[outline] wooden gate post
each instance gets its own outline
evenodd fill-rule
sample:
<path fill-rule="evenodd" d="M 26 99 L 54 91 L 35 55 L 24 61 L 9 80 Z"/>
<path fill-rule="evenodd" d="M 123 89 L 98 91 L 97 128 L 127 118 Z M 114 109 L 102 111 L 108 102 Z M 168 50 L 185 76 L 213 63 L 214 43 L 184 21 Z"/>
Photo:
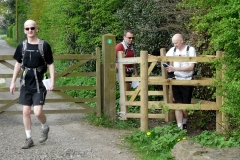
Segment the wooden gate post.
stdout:
<path fill-rule="evenodd" d="M 148 130 L 148 51 L 140 51 L 140 55 L 141 59 L 140 69 L 141 83 L 140 82 L 141 88 L 141 131 L 145 131 Z"/>
<path fill-rule="evenodd" d="M 226 120 L 223 118 L 225 118 L 223 113 L 221 113 L 218 109 L 216 112 L 216 131 L 219 132 L 223 132 L 224 127 L 223 129 L 224 124 L 223 120 Z M 220 109 L 222 106 L 223 101 L 223 97 L 221 96 L 217 96 L 216 99 L 217 107 L 218 105 Z M 217 76 L 222 78 L 223 74 L 222 73 L 223 70 L 219 70 L 221 71 L 216 71 Z M 221 51 L 217 51 L 216 54 L 216 55 L 218 58 L 222 58 L 222 53 Z M 216 90 L 220 89 L 222 88 L 216 88 Z"/>
<path fill-rule="evenodd" d="M 172 85 L 163 85 L 163 90 L 164 94 L 163 96 L 163 100 L 165 104 L 168 103 L 173 103 L 173 96 L 172 89 Z M 175 120 L 175 111 L 171 109 L 168 113 L 165 113 L 165 121 L 167 122 L 171 122 Z M 167 72 L 165 68 L 161 67 L 162 73 L 162 77 L 166 79 L 167 77 Z M 166 50 L 165 48 L 161 48 L 160 51 L 160 55 L 162 56 L 166 56 Z M 174 62 L 170 62 L 171 66 L 173 63 Z M 166 62 L 161 61 L 161 63 L 165 63 Z"/>
<path fill-rule="evenodd" d="M 102 92 L 101 97 L 101 103 L 103 108 L 102 110 L 104 115 L 111 118 L 113 120 L 115 120 L 116 116 L 116 103 L 115 105 L 116 97 L 116 71 L 115 67 L 116 61 L 116 53 L 115 49 L 116 43 L 116 36 L 111 34 L 107 34 L 102 36 L 102 64 L 103 72 L 101 75 L 103 76 L 101 88 Z"/>

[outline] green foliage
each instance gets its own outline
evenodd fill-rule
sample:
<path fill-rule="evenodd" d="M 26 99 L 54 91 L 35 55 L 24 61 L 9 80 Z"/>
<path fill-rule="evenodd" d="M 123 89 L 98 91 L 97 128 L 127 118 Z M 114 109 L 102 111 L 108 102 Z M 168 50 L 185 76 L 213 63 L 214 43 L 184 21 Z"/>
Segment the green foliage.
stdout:
<path fill-rule="evenodd" d="M 120 103 L 119 105 L 120 93 L 119 84 L 120 83 L 116 82 L 116 111 L 119 112 L 120 112 Z"/>
<path fill-rule="evenodd" d="M 5 30 L 1 28 L 0 29 L 0 35 L 5 35 L 6 34 L 6 30 Z"/>
<path fill-rule="evenodd" d="M 96 86 L 96 77 L 65 77 L 65 76 L 60 78 L 54 83 L 59 86 Z M 75 98 L 96 98 L 96 91 L 94 90 L 66 90 L 63 92 Z M 75 62 L 76 61 L 67 61 L 63 60 L 65 61 L 55 61 L 55 67 L 57 72 L 61 72 L 72 66 Z M 96 107 L 96 103 L 94 102 L 86 102 L 86 104 L 87 104 L 94 108 Z M 81 68 L 78 69 L 73 72 L 80 72 L 82 71 Z"/>
<path fill-rule="evenodd" d="M 185 27 L 184 23 L 188 22 L 189 12 L 185 9 L 184 13 L 176 8 L 176 6 L 180 0 L 175 0 L 171 1 L 165 0 L 158 1 L 152 0 L 147 1 L 143 0 L 136 1 L 134 0 L 124 0 L 124 6 L 118 10 L 118 18 L 121 23 L 122 30 L 127 29 L 133 29 L 135 33 L 135 39 L 134 41 L 136 50 L 136 54 L 139 56 L 140 50 L 146 50 L 154 55 L 159 55 L 159 48 L 168 48 L 172 45 L 171 40 L 171 36 L 176 33 L 183 33 L 189 39 L 189 30 Z M 123 33 L 118 38 L 122 40 Z"/>
<path fill-rule="evenodd" d="M 3 15 L 7 12 L 7 8 L 8 9 L 5 1 L 4 0 L 0 0 L 0 9 L 1 7 L 0 14 L 1 16 L 5 16 Z"/>
<path fill-rule="evenodd" d="M 17 47 L 18 43 L 16 42 L 17 41 L 11 38 L 6 37 L 6 39 L 5 39 L 7 43 L 11 46 Z"/>
<path fill-rule="evenodd" d="M 228 138 L 228 139 L 223 135 L 218 132 L 203 131 L 200 135 L 194 137 L 192 140 L 197 143 L 200 143 L 201 145 L 213 148 L 218 148 L 235 147 L 239 147 L 240 145 L 239 139 L 237 139 L 233 137 Z"/>
<path fill-rule="evenodd" d="M 7 35 L 9 38 L 13 38 L 13 31 L 14 33 L 13 28 L 15 26 L 12 25 L 8 27 L 7 31 Z"/>
<path fill-rule="evenodd" d="M 16 40 L 17 37 L 16 36 L 16 26 L 13 26 L 12 31 L 12 37 L 16 42 L 17 38 Z"/>
<path fill-rule="evenodd" d="M 71 1 L 59 0 L 57 1 L 45 1 L 42 7 L 43 9 L 42 14 L 41 12 L 42 17 L 39 21 L 41 27 L 44 32 L 39 33 L 41 36 L 52 44 L 54 52 L 58 54 L 68 53 L 73 54 L 88 54 L 93 52 L 97 46 L 101 46 L 101 39 L 103 34 L 111 33 L 116 34 L 119 24 L 116 20 L 115 15 L 115 11 L 121 3 L 115 0 L 98 0 L 87 1 L 83 0 Z M 75 5 L 80 4 L 82 5 Z"/>
<path fill-rule="evenodd" d="M 43 5 L 47 2 L 44 0 L 31 0 L 31 2 L 27 13 L 28 17 L 28 19 L 32 19 L 32 20 L 36 21 L 37 24 L 39 28 L 39 32 L 41 29 L 42 24 L 41 21 L 42 17 L 43 19 L 44 8 L 45 5 Z"/>
<path fill-rule="evenodd" d="M 0 11 L 1 17 L 4 17 L 2 22 L 3 22 L 1 26 L 2 29 L 6 31 L 9 26 L 14 24 L 15 22 L 15 0 L 1 0 L 0 2 L 0 6 L 1 10 Z"/>
<path fill-rule="evenodd" d="M 31 7 L 29 17 L 31 18 L 35 18 L 37 19 L 33 19 L 37 22 L 39 29 L 39 31 L 38 36 L 43 39 L 47 41 L 51 46 L 54 54 L 66 54 L 70 53 L 67 49 L 67 42 L 66 44 L 67 39 L 66 36 L 68 36 L 66 31 L 70 30 L 69 26 L 67 29 L 67 25 L 72 26 L 66 23 L 69 21 L 69 17 L 61 10 L 65 6 L 71 5 L 71 3 L 63 0 L 54 1 L 50 1 L 34 0 L 35 3 L 31 3 Z M 39 15 L 38 15 L 37 11 L 41 8 Z M 40 5 L 36 5 L 40 3 L 43 3 Z"/>
<path fill-rule="evenodd" d="M 18 21 L 18 29 L 17 27 L 18 31 L 18 43 L 21 43 L 25 38 L 26 40 L 26 34 L 24 32 L 24 23 L 27 19 L 25 14 L 21 14 L 23 15 L 19 16 Z"/>
<path fill-rule="evenodd" d="M 215 62 L 215 66 L 214 66 L 217 70 L 221 69 L 223 65 L 227 65 L 224 71 L 224 76 L 216 77 L 214 84 L 218 89 L 216 95 L 224 97 L 224 103 L 222 109 L 223 112 L 229 114 L 231 118 L 229 123 L 240 122 L 239 105 L 239 99 L 238 95 L 240 94 L 239 85 L 240 85 L 238 81 L 240 78 L 239 70 L 240 68 L 239 53 L 240 47 L 239 28 L 240 20 L 239 16 L 240 4 L 239 0 L 231 0 L 213 1 L 207 0 L 209 1 L 201 0 L 197 1 L 189 0 L 184 0 L 185 7 L 190 8 L 194 8 L 196 11 L 193 18 L 192 17 L 191 25 L 194 29 L 209 36 L 209 42 L 211 46 L 206 50 L 210 53 L 213 49 L 214 51 L 220 50 L 224 51 L 224 58 Z M 239 125 L 236 127 L 235 125 L 234 129 L 239 130 Z M 230 121 L 233 120 L 233 122 Z"/>
<path fill-rule="evenodd" d="M 190 120 L 193 127 L 193 130 L 200 130 L 198 129 L 205 130 L 215 130 L 216 122 L 216 111 L 197 110 L 196 112 L 196 109 L 192 115 L 189 115 L 189 120 Z"/>
<path fill-rule="evenodd" d="M 185 130 L 181 130 L 181 132 L 176 125 L 177 124 L 172 124 L 170 125 L 161 127 L 157 127 L 147 131 L 146 132 L 136 131 L 126 136 L 126 142 L 130 142 L 129 148 L 135 151 L 137 155 L 138 155 L 143 159 L 150 160 L 148 159 L 155 160 L 165 160 L 174 159 L 171 155 L 171 151 L 175 144 L 180 141 L 185 140 L 190 140 L 200 144 L 207 147 L 215 148 L 238 147 L 240 146 L 239 138 L 239 134 L 238 136 L 226 138 L 226 135 L 221 134 L 218 132 L 203 131 L 200 135 L 194 136 L 193 138 L 187 137 L 186 131 Z"/>
<path fill-rule="evenodd" d="M 140 157 L 144 159 L 149 159 L 150 156 L 152 160 L 156 160 L 173 159 L 171 155 L 171 150 L 176 143 L 182 140 L 183 140 L 187 139 L 186 130 L 179 130 L 179 129 L 176 125 L 172 124 L 168 126 L 158 127 L 154 128 L 145 132 L 137 131 L 132 133 L 126 137 L 126 141 L 130 143 L 132 148 L 136 149 L 137 154 L 140 154 Z"/>

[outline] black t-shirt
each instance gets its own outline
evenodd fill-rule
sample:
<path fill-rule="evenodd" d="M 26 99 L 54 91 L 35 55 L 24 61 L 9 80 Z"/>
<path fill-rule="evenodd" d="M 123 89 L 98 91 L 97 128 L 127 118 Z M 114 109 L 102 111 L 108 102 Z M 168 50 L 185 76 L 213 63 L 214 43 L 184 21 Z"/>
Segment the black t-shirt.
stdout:
<path fill-rule="evenodd" d="M 48 65 L 49 65 L 53 63 L 54 62 L 53 59 L 52 51 L 50 45 L 46 42 L 44 40 L 43 48 L 44 56 L 44 60 L 43 58 L 38 48 L 38 44 L 31 44 L 27 43 L 27 47 L 24 55 L 24 59 L 22 56 L 22 51 L 23 45 L 21 42 L 18 46 L 13 57 L 18 63 L 22 63 L 23 60 L 23 65 L 29 68 L 36 68 L 45 64 L 45 61 Z M 28 70 L 26 75 L 25 78 L 25 86 L 32 89 L 37 89 L 35 76 L 33 70 Z M 41 87 L 44 74 L 44 73 L 37 72 L 38 81 Z"/>

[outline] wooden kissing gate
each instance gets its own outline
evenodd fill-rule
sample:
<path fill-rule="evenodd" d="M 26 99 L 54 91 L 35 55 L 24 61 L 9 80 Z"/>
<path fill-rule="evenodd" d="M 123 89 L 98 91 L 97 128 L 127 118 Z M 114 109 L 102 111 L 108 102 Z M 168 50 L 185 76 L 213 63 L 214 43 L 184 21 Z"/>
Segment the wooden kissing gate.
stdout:
<path fill-rule="evenodd" d="M 141 130 L 145 132 L 148 128 L 148 118 L 157 118 L 164 119 L 166 122 L 174 120 L 174 110 L 178 109 L 189 110 L 215 110 L 217 114 L 216 115 L 216 130 L 220 132 L 224 124 L 222 122 L 224 121 L 225 115 L 219 112 L 220 108 L 222 104 L 222 97 L 218 96 L 215 102 L 200 100 L 193 99 L 191 104 L 174 104 L 172 96 L 172 85 L 179 85 L 202 86 L 210 86 L 212 83 L 212 78 L 203 78 L 192 80 L 182 80 L 168 79 L 166 69 L 163 67 L 161 67 L 162 76 L 150 76 L 153 69 L 157 63 L 162 63 L 168 62 L 173 63 L 174 61 L 183 62 L 212 62 L 210 61 L 217 58 L 221 58 L 223 52 L 217 52 L 216 56 L 209 56 L 211 55 L 192 57 L 177 57 L 173 56 L 169 57 L 165 56 L 167 51 L 164 48 L 160 50 L 160 56 L 149 56 L 147 51 L 140 51 L 140 57 L 124 58 L 123 52 L 118 53 L 119 80 L 120 88 L 120 93 L 121 117 L 124 121 L 128 118 L 141 118 Z M 126 77 L 125 72 L 125 68 L 124 64 L 140 64 L 140 77 Z M 126 81 L 139 81 L 140 85 L 133 91 L 126 91 Z M 128 106 L 140 106 L 140 113 L 132 113 L 128 112 Z M 162 91 L 149 91 L 148 88 L 151 85 L 162 85 Z M 149 101 L 147 96 L 155 96 L 163 96 L 163 101 Z M 152 108 L 160 110 L 163 112 L 156 114 L 152 114 L 148 113 L 149 109 L 154 109 Z M 217 71 L 217 75 L 221 76 L 221 71 Z M 138 95 L 141 99 L 138 101 L 135 100 Z"/>

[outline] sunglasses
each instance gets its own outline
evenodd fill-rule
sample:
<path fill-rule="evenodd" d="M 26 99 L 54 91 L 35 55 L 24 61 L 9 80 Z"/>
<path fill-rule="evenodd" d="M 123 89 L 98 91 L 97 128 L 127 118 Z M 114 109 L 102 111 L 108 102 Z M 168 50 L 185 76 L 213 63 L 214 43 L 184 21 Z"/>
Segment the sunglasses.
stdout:
<path fill-rule="evenodd" d="M 35 27 L 31 27 L 30 28 L 26 28 L 24 29 L 28 31 L 31 30 L 35 30 Z"/>
<path fill-rule="evenodd" d="M 134 37 L 126 37 L 129 39 L 134 39 Z"/>

